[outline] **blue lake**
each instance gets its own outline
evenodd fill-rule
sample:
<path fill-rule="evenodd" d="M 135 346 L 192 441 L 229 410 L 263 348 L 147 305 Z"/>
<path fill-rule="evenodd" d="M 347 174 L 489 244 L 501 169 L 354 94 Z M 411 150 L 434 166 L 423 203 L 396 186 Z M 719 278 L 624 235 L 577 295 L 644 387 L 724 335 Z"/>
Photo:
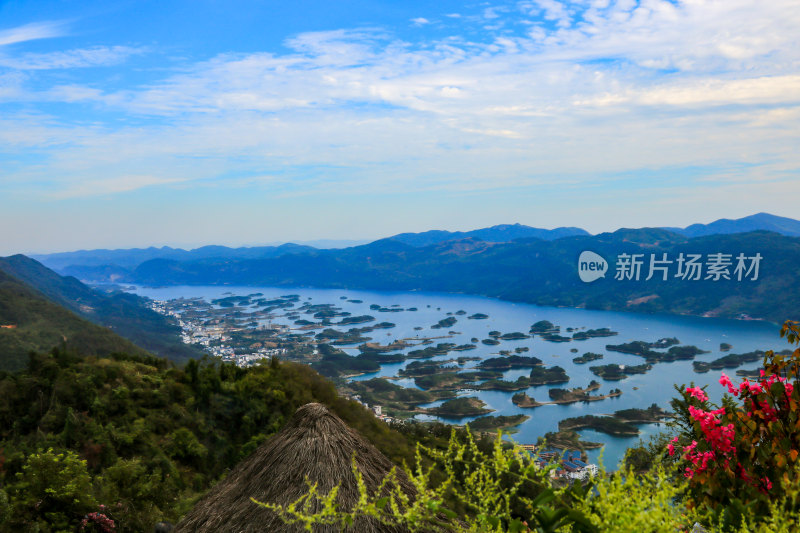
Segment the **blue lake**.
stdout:
<path fill-rule="evenodd" d="M 490 331 L 527 333 L 531 325 L 540 320 L 547 320 L 561 327 L 563 336 L 567 327 L 606 328 L 619 332 L 618 336 L 559 343 L 547 342 L 538 337 L 504 342 L 497 346 L 478 345 L 478 349 L 436 357 L 431 360 L 446 360 L 461 356 L 487 358 L 497 356 L 499 350 L 513 350 L 517 347 L 528 347 L 530 351 L 521 355 L 538 357 L 548 366 L 559 365 L 570 375 L 570 383 L 532 387 L 525 392 L 539 401 L 548 401 L 548 388 L 584 387 L 594 378 L 602 384 L 599 394 L 616 387 L 623 391 L 622 396 L 597 402 L 544 406 L 532 409 L 519 408 L 511 402 L 512 392 L 486 391 L 464 391 L 459 395 L 480 397 L 498 415 L 526 414 L 531 417 L 511 438 L 521 443 L 533 443 L 546 432 L 556 431 L 560 419 L 588 414 L 609 414 L 624 408 L 645 408 L 654 403 L 666 408 L 675 395 L 674 384 L 709 385 L 707 392 L 713 401 L 721 400 L 723 389 L 718 383 L 720 372 L 694 373 L 691 360 L 657 364 L 646 374 L 632 376 L 620 381 L 605 381 L 592 374 L 588 367 L 603 364 L 643 364 L 642 357 L 607 351 L 604 346 L 638 340 L 651 342 L 664 337 L 677 337 L 682 345 L 694 345 L 710 353 L 699 355 L 695 360 L 709 361 L 726 355 L 718 349 L 722 342 L 734 345 L 729 353 L 742 353 L 754 350 L 783 349 L 789 346 L 779 336 L 779 325 L 764 322 L 666 315 L 654 315 L 566 308 L 551 308 L 475 296 L 419 292 L 396 292 L 326 289 L 224 286 L 175 286 L 159 288 L 136 287 L 135 293 L 158 300 L 199 297 L 209 300 L 232 294 L 239 295 L 263 293 L 266 298 L 289 294 L 299 294 L 302 301 L 317 304 L 330 303 L 355 315 L 373 315 L 377 320 L 395 323 L 395 328 L 368 333 L 372 340 L 385 345 L 396 339 L 443 336 L 456 331 L 450 338 L 433 341 L 468 344 L 472 338 L 485 339 Z M 589 430 L 580 431 L 585 440 L 605 443 L 602 453 L 604 465 L 614 469 L 627 448 L 663 429 L 660 425 L 642 425 L 642 436 L 633 438 L 617 438 Z M 379 376 L 394 376 L 407 362 L 385 365 L 378 372 L 353 378 L 368 379 Z M 451 328 L 431 329 L 431 325 L 459 310 L 466 311 Z M 603 353 L 605 358 L 583 365 L 574 364 L 571 359 L 586 352 Z M 368 308 L 372 303 L 387 307 L 398 305 L 405 309 L 415 307 L 418 311 L 380 312 Z M 530 371 L 513 369 L 505 373 L 504 378 L 513 380 Z M 475 313 L 490 315 L 486 320 L 470 320 L 466 317 Z M 412 379 L 395 381 L 404 387 L 415 387 Z M 273 323 L 292 324 L 292 320 L 279 316 Z M 761 363 L 755 362 L 738 367 L 744 369 L 758 368 Z M 594 461 L 601 454 L 600 450 L 592 450 L 589 454 Z M 443 421 L 464 424 L 471 418 Z M 341 299 L 342 295 L 363 302 L 354 303 Z M 471 368 L 477 361 L 464 364 L 463 369 Z M 369 324 L 340 327 L 344 330 Z M 349 353 L 356 354 L 358 350 L 345 348 Z M 725 372 L 734 377 L 735 369 Z"/>

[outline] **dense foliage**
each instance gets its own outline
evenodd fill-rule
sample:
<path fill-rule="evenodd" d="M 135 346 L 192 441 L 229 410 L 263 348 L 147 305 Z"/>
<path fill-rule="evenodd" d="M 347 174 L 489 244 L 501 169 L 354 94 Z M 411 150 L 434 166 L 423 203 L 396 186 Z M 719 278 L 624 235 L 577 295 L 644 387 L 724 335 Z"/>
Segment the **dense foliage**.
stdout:
<path fill-rule="evenodd" d="M 693 505 L 690 486 L 674 467 L 658 460 L 644 473 L 628 467 L 610 474 L 603 471 L 586 485 L 554 482 L 550 477 L 556 465 L 540 468 L 528 452 L 516 446 L 510 447 L 498 436 L 492 448 L 479 447 L 469 434 L 453 431 L 449 448 L 442 450 L 419 446 L 417 467 L 404 470 L 416 489 L 417 498 L 409 498 L 401 490 L 390 488 L 397 485 L 393 474 L 388 477 L 385 484 L 372 492 L 361 486 L 361 498 L 355 507 L 345 510 L 336 506 L 335 491 L 325 494 L 312 485 L 308 493 L 292 504 L 285 506 L 256 502 L 277 512 L 288 523 L 300 523 L 312 532 L 314 524 L 335 524 L 343 527 L 362 514 L 376 517 L 386 524 L 401 525 L 418 532 L 562 532 L 657 533 L 734 531 L 738 533 L 794 533 L 800 520 L 800 513 L 787 508 L 800 497 L 800 488 L 797 483 L 786 485 L 784 494 L 778 494 L 762 509 L 744 514 L 735 525 L 722 514 L 715 514 L 707 508 Z M 322 508 L 312 512 L 313 501 L 322 502 Z M 434 475 L 440 471 L 446 472 L 444 477 Z"/>
<path fill-rule="evenodd" d="M 554 489 L 549 480 L 550 469 L 540 469 L 531 459 L 527 452 L 517 447 L 508 449 L 499 436 L 489 451 L 481 450 L 468 432 L 460 435 L 453 431 L 448 448 L 443 450 L 419 446 L 415 468 L 405 472 L 415 488 L 416 497 L 409 497 L 401 488 L 393 471 L 379 488 L 370 494 L 362 482 L 360 500 L 354 508 L 347 510 L 338 509 L 334 491 L 321 495 L 313 485 L 307 494 L 287 507 L 263 502 L 256 502 L 276 512 L 289 523 L 301 523 L 311 532 L 314 524 L 350 524 L 356 516 L 364 514 L 376 517 L 388 524 L 404 525 L 415 531 L 438 532 L 463 531 L 525 531 L 529 525 L 541 531 L 555 531 L 570 525 L 574 531 L 597 531 L 585 515 L 571 508 L 569 503 L 579 494 L 566 488 Z M 320 510 L 311 513 L 311 503 L 318 499 L 324 504 Z M 437 467 L 446 473 L 443 479 L 436 479 Z M 452 510 L 454 503 L 467 513 L 457 513 Z M 428 467 L 422 456 L 434 462 Z M 361 475 L 354 467 L 354 473 L 358 479 Z"/>
<path fill-rule="evenodd" d="M 731 527 L 738 526 L 743 516 L 764 514 L 777 498 L 787 496 L 783 503 L 785 513 L 797 513 L 800 509 L 798 490 L 800 481 L 800 347 L 788 355 L 766 352 L 760 378 L 752 381 L 745 378 L 738 385 L 723 373 L 719 383 L 728 390 L 720 406 L 712 404 L 703 389 L 695 387 L 680 388 L 681 397 L 673 402 L 681 432 L 669 445 L 669 454 L 679 456 L 684 464 L 684 474 L 688 481 L 691 503 L 699 508 L 711 509 Z M 800 329 L 797 322 L 788 321 L 780 332 L 793 344 L 800 344 Z"/>
<path fill-rule="evenodd" d="M 0 531 L 47 531 L 74 530 L 83 521 L 101 531 L 105 520 L 113 520 L 117 531 L 149 531 L 158 520 L 176 521 L 210 485 L 279 428 L 298 407 L 312 401 L 324 403 L 397 463 L 414 457 L 408 442 L 357 404 L 338 397 L 332 384 L 304 365 L 274 362 L 248 369 L 209 360 L 189 362 L 182 370 L 162 359 L 118 354 L 108 358 L 82 357 L 60 349 L 48 354 L 31 355 L 26 371 L 14 374 L 0 373 Z"/>

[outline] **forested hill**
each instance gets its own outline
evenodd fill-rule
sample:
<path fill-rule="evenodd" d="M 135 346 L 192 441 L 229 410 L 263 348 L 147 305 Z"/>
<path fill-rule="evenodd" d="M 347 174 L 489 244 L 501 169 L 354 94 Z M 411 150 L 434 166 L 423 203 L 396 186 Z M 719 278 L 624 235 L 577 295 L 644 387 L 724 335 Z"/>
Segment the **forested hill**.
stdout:
<path fill-rule="evenodd" d="M 127 352 L 133 354 L 146 354 L 143 350 L 108 329 L 91 323 L 61 306 L 46 299 L 39 293 L 5 272 L 0 271 L 0 370 L 14 371 L 24 368 L 27 364 L 29 352 L 48 350 L 56 346 L 64 345 L 88 355 L 107 355 L 114 352 Z"/>
<path fill-rule="evenodd" d="M 0 271 L 13 277 L 55 304 L 60 305 L 94 323 L 110 329 L 145 350 L 176 361 L 184 361 L 191 357 L 201 356 L 202 352 L 181 342 L 179 327 L 168 318 L 153 311 L 146 306 L 143 299 L 135 295 L 118 291 L 111 294 L 90 288 L 75 278 L 61 276 L 34 260 L 22 255 L 0 258 Z M 52 345 L 39 345 L 36 349 L 51 349 Z"/>
<path fill-rule="evenodd" d="M 155 285 L 184 284 L 221 284 L 336 287 L 384 290 L 422 290 L 468 293 L 538 304 L 603 309 L 735 317 L 744 314 L 777 322 L 800 316 L 792 291 L 800 282 L 800 239 L 764 231 L 690 238 L 666 230 L 652 229 L 624 229 L 595 236 L 578 236 L 549 241 L 528 239 L 505 243 L 491 243 L 470 239 L 417 247 L 388 239 L 342 250 L 322 250 L 259 260 L 182 262 L 159 259 L 143 263 L 127 278 L 133 282 Z M 706 279 L 706 270 L 699 280 L 676 278 L 678 257 L 680 253 L 700 255 L 705 264 L 713 253 L 729 254 L 732 264 L 728 270 L 728 279 Z M 578 257 L 586 250 L 598 253 L 608 261 L 608 275 L 591 283 L 583 283 L 578 277 Z M 621 254 L 642 254 L 643 265 L 640 280 L 614 280 L 616 257 Z M 740 253 L 750 257 L 761 255 L 758 279 L 737 280 L 734 274 L 735 259 Z M 658 272 L 651 280 L 646 280 L 651 253 L 659 260 L 665 252 L 672 262 L 666 282 Z"/>
<path fill-rule="evenodd" d="M 306 365 L 274 362 L 246 369 L 214 360 L 191 361 L 180 369 L 163 359 L 116 354 L 107 358 L 81 357 L 58 349 L 50 354 L 32 354 L 26 370 L 15 375 L 0 373 L 0 445 L 3 467 L 0 472 L 0 531 L 79 531 L 82 518 L 91 513 L 101 513 L 116 521 L 115 531 L 149 532 L 159 520 L 177 521 L 212 484 L 283 426 L 297 408 L 309 402 L 322 402 L 395 462 L 413 461 L 414 444 L 355 402 L 338 397 L 333 385 Z M 109 531 L 90 524 L 86 531 Z"/>

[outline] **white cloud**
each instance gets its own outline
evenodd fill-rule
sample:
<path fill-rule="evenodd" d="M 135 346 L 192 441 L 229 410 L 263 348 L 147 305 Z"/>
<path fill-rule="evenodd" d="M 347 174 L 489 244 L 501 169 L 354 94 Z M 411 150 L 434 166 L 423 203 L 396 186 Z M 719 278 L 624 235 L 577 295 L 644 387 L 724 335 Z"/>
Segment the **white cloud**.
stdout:
<path fill-rule="evenodd" d="M 800 75 L 792 75 L 733 80 L 708 80 L 685 87 L 666 87 L 641 94 L 638 99 L 642 103 L 648 105 L 661 105 L 684 106 L 703 105 L 752 104 L 775 104 L 796 103 L 800 102 Z"/>
<path fill-rule="evenodd" d="M 85 197 L 110 195 L 129 192 L 149 187 L 177 184 L 186 180 L 178 178 L 171 178 L 149 175 L 117 175 L 100 179 L 85 180 L 67 183 L 65 187 L 47 194 L 51 198 L 60 200 L 78 197 Z"/>
<path fill-rule="evenodd" d="M 72 103 L 84 101 L 99 101 L 103 100 L 103 94 L 101 90 L 93 88 L 77 85 L 63 85 L 53 87 L 47 95 L 54 101 Z"/>
<path fill-rule="evenodd" d="M 366 28 L 358 30 L 340 30 L 303 33 L 287 40 L 286 45 L 300 53 L 330 65 L 346 66 L 355 65 L 372 55 L 371 48 L 378 42 L 386 38 L 385 34 L 379 30 Z"/>
<path fill-rule="evenodd" d="M 596 185 L 615 176 L 651 169 L 726 166 L 712 175 L 726 176 L 732 162 L 742 163 L 738 175 L 783 179 L 787 168 L 800 168 L 796 122 L 800 91 L 800 11 L 797 0 L 774 0 L 765 4 L 746 0 L 669 2 L 665 0 L 568 2 L 544 0 L 519 4 L 519 13 L 489 8 L 470 23 L 481 29 L 488 19 L 505 28 L 539 13 L 543 19 L 524 34 L 504 30 L 486 32 L 482 41 L 456 36 L 411 44 L 375 28 L 303 33 L 287 40 L 288 53 L 221 54 L 142 87 L 113 91 L 60 82 L 37 96 L 42 99 L 98 103 L 142 118 L 144 126 L 73 127 L 19 123 L 20 139 L 41 138 L 55 148 L 45 168 L 29 170 L 34 181 L 50 180 L 67 195 L 106 193 L 216 179 L 249 183 L 238 175 L 255 165 L 263 176 L 283 175 L 285 180 L 264 180 L 265 186 L 280 188 L 280 194 L 330 194 L 427 190 L 476 190 L 538 186 L 565 181 Z M 94 54 L 28 59 L 28 65 L 97 64 L 123 57 L 127 51 L 109 48 Z M 104 189 L 98 184 L 118 168 L 125 168 L 128 176 Z M 20 79 L 0 80 L 0 93 L 19 94 Z"/>
<path fill-rule="evenodd" d="M 593 6 L 581 11 L 582 21 L 563 24 L 569 19 L 565 14 L 577 9 L 580 3 L 546 0 L 549 11 L 562 27 L 548 33 L 547 42 L 552 50 L 558 50 L 567 57 L 582 59 L 610 57 L 624 58 L 649 68 L 676 69 L 687 71 L 719 68 L 741 70 L 757 67 L 756 62 L 761 59 L 771 68 L 789 60 L 784 65 L 794 69 L 797 65 L 798 33 L 796 29 L 800 23 L 800 12 L 797 0 L 776 0 L 772 2 L 759 2 L 751 0 L 693 0 L 674 2 L 663 0 L 644 0 L 640 2 L 615 2 L 604 8 Z"/>
<path fill-rule="evenodd" d="M 35 40 L 57 37 L 61 36 L 65 34 L 65 22 L 41 22 L 28 24 L 3 30 L 0 30 L 0 46 L 15 44 Z"/>
<path fill-rule="evenodd" d="M 531 2 L 521 2 L 520 9 L 527 14 L 532 15 L 543 14 L 544 19 L 556 22 L 559 27 L 568 27 L 572 25 L 572 15 L 568 2 L 562 2 L 555 0 L 534 0 Z"/>
<path fill-rule="evenodd" d="M 777 88 L 796 74 L 800 60 L 800 11 L 787 9 L 795 0 L 770 2 L 768 7 L 742 0 L 684 2 L 676 5 L 665 0 L 649 0 L 635 4 L 594 2 L 583 10 L 581 23 L 569 18 L 579 4 L 540 0 L 536 4 L 560 23 L 550 30 L 536 26 L 529 37 L 499 35 L 488 45 L 448 39 L 418 45 L 397 40 L 378 30 L 342 30 L 301 34 L 286 42 L 296 53 L 278 56 L 270 54 L 222 55 L 153 86 L 126 95 L 131 109 L 142 112 L 169 113 L 186 111 L 205 112 L 247 109 L 277 111 L 302 107 L 326 108 L 333 105 L 380 103 L 434 113 L 477 114 L 504 104 L 544 111 L 574 110 L 573 103 L 666 103 L 670 105 L 765 101 L 776 91 L 782 94 L 794 88 Z M 458 87 L 461 98 L 458 107 L 447 108 L 442 87 Z"/>
<path fill-rule="evenodd" d="M 0 66 L 18 70 L 38 70 L 63 69 L 93 67 L 114 65 L 122 62 L 132 55 L 143 53 L 146 49 L 123 46 L 108 47 L 104 46 L 97 46 L 91 48 L 52 52 L 48 53 L 30 53 L 17 56 L 6 56 L 0 55 Z"/>
<path fill-rule="evenodd" d="M 800 103 L 800 75 L 788 75 L 730 80 L 709 78 L 645 89 L 633 89 L 627 92 L 600 95 L 588 100 L 576 100 L 575 105 L 616 106 L 630 103 L 651 106 L 702 107 L 738 104 L 768 104 L 772 105 Z"/>

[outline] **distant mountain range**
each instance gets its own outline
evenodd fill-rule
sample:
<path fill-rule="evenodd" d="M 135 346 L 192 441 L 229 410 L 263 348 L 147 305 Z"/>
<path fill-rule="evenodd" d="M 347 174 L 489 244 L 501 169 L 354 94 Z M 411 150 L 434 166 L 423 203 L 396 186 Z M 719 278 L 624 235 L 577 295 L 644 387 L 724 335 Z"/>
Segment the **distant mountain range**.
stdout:
<path fill-rule="evenodd" d="M 234 260 L 263 259 L 324 249 L 340 249 L 349 243 L 359 243 L 359 241 L 308 241 L 316 245 L 288 243 L 276 246 L 243 247 L 235 248 L 212 245 L 190 250 L 167 247 L 160 247 L 109 250 L 104 249 L 34 255 L 30 256 L 63 275 L 71 275 L 83 280 L 95 282 L 113 282 L 126 279 L 132 270 L 147 261 L 154 259 L 185 261 L 229 259 Z M 578 236 L 590 236 L 589 232 L 577 227 L 561 227 L 553 229 L 543 229 L 517 224 L 506 224 L 468 231 L 455 231 L 434 230 L 418 233 L 402 233 L 381 240 L 391 240 L 415 247 L 423 247 L 450 241 L 475 239 L 490 243 L 501 243 L 524 239 L 536 239 L 549 241 Z M 684 228 L 660 228 L 687 237 L 696 237 L 717 234 L 730 234 L 762 230 L 771 231 L 788 236 L 800 236 L 800 221 L 764 213 L 760 213 L 735 220 L 721 219 L 709 224 L 694 224 Z"/>
<path fill-rule="evenodd" d="M 800 282 L 800 239 L 764 231 L 690 238 L 662 229 L 624 230 L 592 236 L 574 236 L 551 241 L 526 239 L 503 243 L 489 243 L 475 239 L 449 241 L 424 247 L 416 247 L 389 239 L 342 250 L 322 250 L 263 259 L 182 262 L 160 259 L 145 262 L 132 271 L 126 280 L 144 285 L 211 284 L 229 284 L 259 286 L 306 286 L 382 290 L 421 290 L 475 294 L 543 305 L 733 317 L 746 315 L 778 322 L 800 316 L 794 290 Z M 728 254 L 727 279 L 706 279 L 706 271 L 699 280 L 675 278 L 679 254 L 699 254 L 704 264 L 716 253 Z M 578 257 L 586 250 L 597 253 L 608 261 L 608 276 L 591 283 L 583 283 L 578 276 Z M 622 254 L 641 254 L 641 275 L 639 280 L 614 280 L 617 258 Z M 736 281 L 735 258 L 741 253 L 750 258 L 760 253 L 759 279 Z M 674 269 L 664 281 L 660 274 L 647 281 L 650 256 L 661 259 L 666 253 Z"/>
<path fill-rule="evenodd" d="M 0 306 L 7 309 L 5 319 L 9 325 L 16 324 L 19 328 L 6 328 L 21 331 L 28 327 L 35 329 L 34 325 L 38 323 L 43 333 L 27 337 L 30 342 L 17 345 L 27 347 L 23 354 L 30 350 L 50 350 L 61 337 L 48 329 L 47 323 L 65 324 L 64 337 L 70 338 L 80 331 L 97 333 L 102 332 L 103 343 L 98 347 L 113 346 L 115 351 L 121 351 L 144 353 L 149 352 L 178 361 L 202 355 L 202 351 L 181 343 L 180 328 L 172 320 L 149 309 L 144 299 L 132 294 L 119 291 L 107 292 L 90 288 L 73 277 L 63 277 L 36 261 L 23 255 L 0 258 L 0 270 L 6 283 L 17 292 L 0 294 Z M 40 314 L 13 316 L 21 304 L 24 309 L 40 309 Z M 39 320 L 38 316 L 44 313 L 52 318 L 47 321 Z M 109 340 L 116 336 L 123 337 L 124 343 Z M 87 344 L 86 337 L 78 344 Z M 46 305 L 38 302 L 44 300 Z M 40 337 L 38 341 L 31 340 Z"/>
<path fill-rule="evenodd" d="M 233 248 L 222 246 L 210 245 L 187 251 L 182 249 L 167 247 L 160 247 L 106 250 L 108 249 L 88 250 L 30 256 L 55 270 L 60 271 L 72 265 L 76 265 L 96 267 L 113 265 L 125 269 L 134 268 L 143 262 L 158 258 L 185 261 L 224 257 L 235 259 L 260 258 L 279 256 L 288 253 L 295 253 L 316 249 L 312 247 L 289 243 L 278 246 L 248 247 Z"/>
<path fill-rule="evenodd" d="M 465 232 L 452 232 L 440 230 L 433 230 L 420 233 L 403 233 L 387 238 L 416 247 L 420 247 L 450 241 L 471 238 L 494 243 L 510 242 L 519 239 L 532 238 L 544 240 L 555 240 L 560 238 L 581 235 L 589 235 L 588 231 L 573 227 L 561 227 L 550 230 L 535 228 L 519 224 L 501 225 Z"/>
<path fill-rule="evenodd" d="M 777 216 L 766 213 L 760 213 L 734 220 L 728 219 L 721 219 L 708 224 L 693 224 L 685 228 L 663 228 L 689 237 L 695 237 L 719 234 L 727 234 L 742 233 L 761 230 L 770 231 L 789 236 L 800 236 L 800 221 L 784 217 Z"/>
<path fill-rule="evenodd" d="M 735 317 L 745 315 L 776 321 L 800 317 L 797 306 L 790 295 L 800 280 L 800 222 L 763 213 L 736 220 L 719 220 L 706 225 L 697 224 L 682 228 L 622 229 L 593 236 L 578 228 L 538 229 L 520 225 L 506 225 L 465 232 L 436 231 L 400 234 L 364 245 L 340 249 L 321 249 L 289 244 L 276 247 L 242 248 L 206 247 L 190 251 L 167 249 L 85 251 L 41 257 L 51 267 L 96 282 L 126 282 L 151 285 L 196 284 L 221 284 L 334 287 L 385 290 L 423 290 L 471 293 L 539 304 L 594 308 Z M 641 254 L 645 261 L 653 254 L 666 253 L 674 259 L 681 253 L 697 253 L 706 258 L 715 253 L 760 255 L 764 258 L 760 279 L 748 282 L 697 280 L 610 281 L 609 277 L 591 284 L 582 283 L 577 276 L 577 259 L 582 250 L 590 250 L 608 258 L 611 272 L 618 254 Z"/>

